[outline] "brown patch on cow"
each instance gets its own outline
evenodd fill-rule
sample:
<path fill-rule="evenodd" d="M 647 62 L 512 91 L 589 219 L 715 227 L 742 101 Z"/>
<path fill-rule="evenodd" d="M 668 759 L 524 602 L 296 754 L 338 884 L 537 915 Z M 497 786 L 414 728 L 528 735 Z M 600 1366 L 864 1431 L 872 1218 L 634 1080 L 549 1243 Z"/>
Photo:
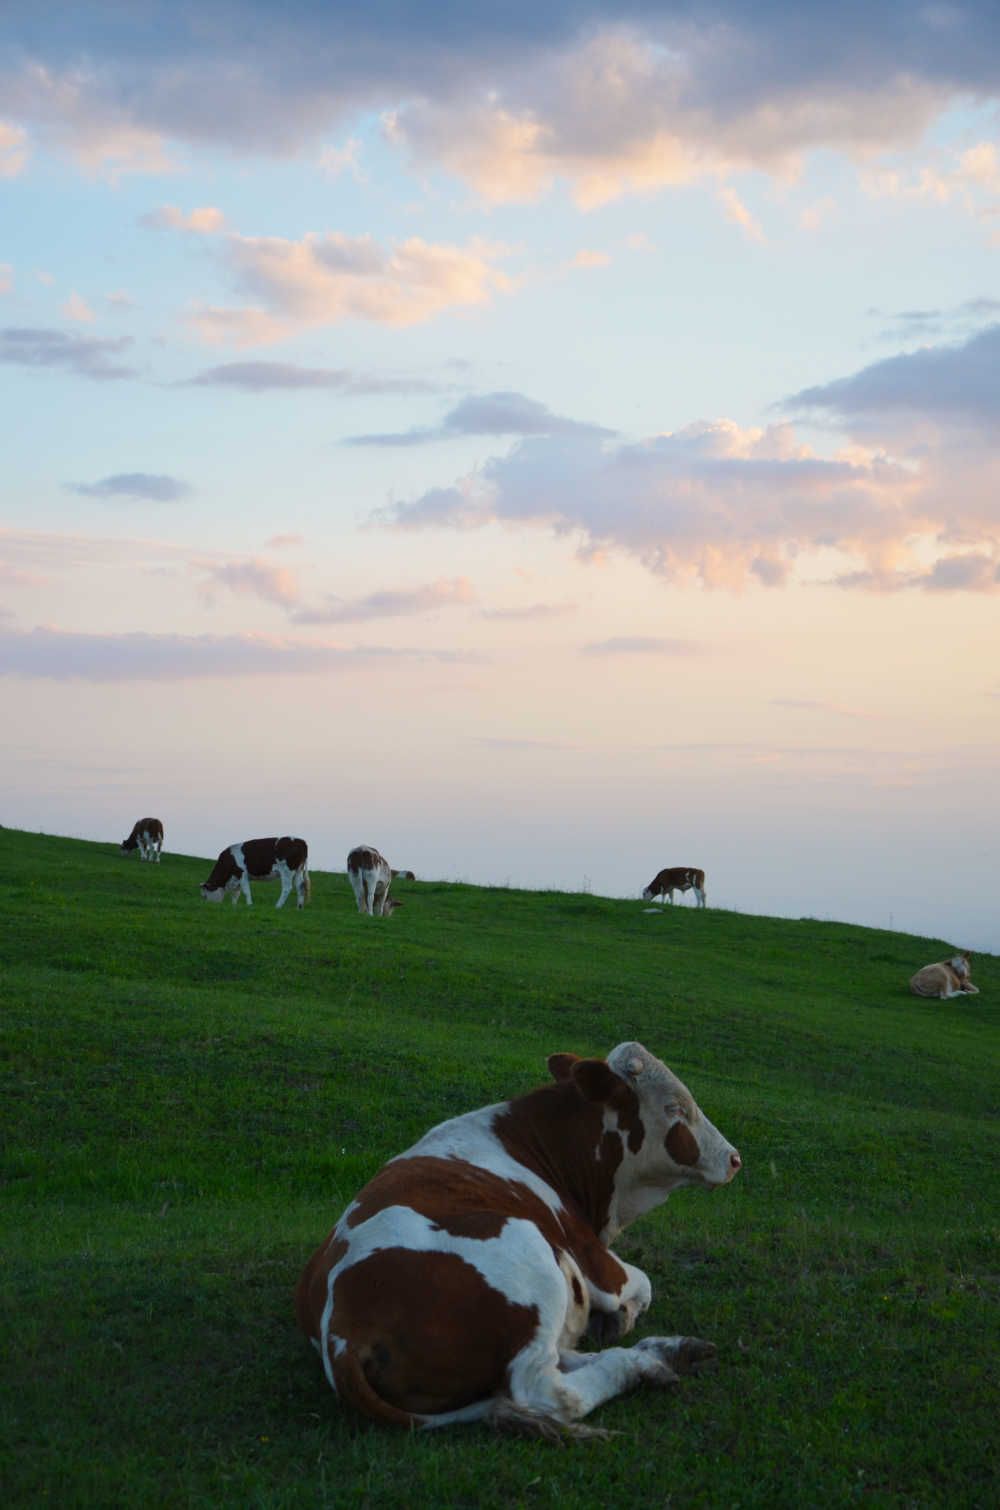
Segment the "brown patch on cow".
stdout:
<path fill-rule="evenodd" d="M 227 882 L 241 873 L 230 848 L 226 848 L 219 855 L 208 878 L 203 884 L 203 890 L 214 891 L 226 886 Z"/>
<path fill-rule="evenodd" d="M 596 1235 L 607 1228 L 614 1189 L 615 1175 L 623 1157 L 621 1139 L 613 1131 L 608 1142 L 604 1122 L 605 1106 L 616 1110 L 620 1125 L 630 1126 L 638 1117 L 638 1100 L 634 1091 L 610 1071 L 615 1083 L 611 1102 L 585 1100 L 576 1081 L 582 1063 L 605 1063 L 601 1061 L 581 1061 L 573 1066 L 572 1078 L 540 1088 L 510 1102 L 494 1119 L 493 1131 L 510 1156 L 531 1170 L 561 1195 L 564 1210 L 579 1229 L 568 1246 L 588 1278 L 599 1284 L 592 1266 L 602 1267 L 599 1260 L 590 1259 L 590 1268 L 576 1247 L 585 1231 L 606 1256 L 607 1252 Z M 615 1291 L 620 1288 L 620 1282 L 600 1286 Z"/>
<path fill-rule="evenodd" d="M 454 1254 L 390 1248 L 377 1251 L 339 1273 L 335 1285 L 331 1335 L 343 1340 L 360 1365 L 368 1385 L 383 1402 L 414 1415 L 430 1415 L 461 1408 L 505 1389 L 508 1364 L 533 1338 L 539 1321 L 538 1307 L 514 1304 L 493 1288 L 473 1267 Z M 340 1363 L 331 1344 L 331 1360 L 339 1391 Z"/>
<path fill-rule="evenodd" d="M 497 1176 L 463 1160 L 419 1155 L 399 1158 L 388 1164 L 362 1189 L 345 1218 L 347 1228 L 355 1228 L 385 1208 L 398 1205 L 408 1207 L 453 1236 L 487 1239 L 498 1237 L 510 1216 L 527 1220 L 540 1227 L 553 1245 L 562 1246 L 562 1236 L 552 1210 L 524 1184 Z"/>
<path fill-rule="evenodd" d="M 379 864 L 388 864 L 377 850 L 367 846 L 360 846 L 351 850 L 347 858 L 347 870 L 356 872 L 377 868 Z"/>
<path fill-rule="evenodd" d="M 691 1166 L 697 1163 L 700 1156 L 700 1147 L 693 1133 L 683 1122 L 677 1121 L 669 1130 L 664 1141 L 666 1150 L 675 1163 L 682 1166 Z"/>
<path fill-rule="evenodd" d="M 285 836 L 278 838 L 253 839 L 245 841 L 241 845 L 246 869 L 251 880 L 269 878 L 276 860 L 281 860 L 292 870 L 298 869 L 307 859 L 308 851 L 306 842 L 299 838 Z"/>
<path fill-rule="evenodd" d="M 295 1307 L 297 1320 L 301 1330 L 308 1336 L 319 1340 L 321 1320 L 328 1296 L 328 1278 L 331 1271 L 340 1261 L 348 1250 L 349 1244 L 344 1239 L 336 1239 L 332 1231 L 326 1240 L 312 1256 L 298 1282 L 295 1293 Z"/>
<path fill-rule="evenodd" d="M 485 1240 L 499 1236 L 509 1218 L 530 1221 L 548 1242 L 556 1258 L 564 1251 L 571 1255 L 587 1280 L 606 1293 L 619 1294 L 628 1279 L 624 1268 L 598 1238 L 598 1231 L 571 1190 L 550 1167 L 548 1175 L 541 1174 L 563 1197 L 558 1214 L 525 1184 L 498 1176 L 460 1159 L 420 1156 L 400 1157 L 384 1167 L 359 1194 L 343 1221 L 352 1230 L 385 1208 L 394 1205 L 407 1206 L 450 1235 Z M 621 1140 L 614 1134 L 610 1135 L 617 1147 L 602 1144 L 602 1167 L 598 1170 L 590 1159 L 589 1182 L 592 1189 L 610 1187 L 622 1155 Z M 571 1087 L 567 1087 L 577 1108 L 584 1105 Z M 586 1169 L 587 1159 L 580 1157 L 581 1172 Z"/>
<path fill-rule="evenodd" d="M 571 1285 L 574 1302 L 578 1307 L 582 1307 L 584 1303 L 584 1291 L 578 1279 L 574 1273 L 571 1280 Z"/>

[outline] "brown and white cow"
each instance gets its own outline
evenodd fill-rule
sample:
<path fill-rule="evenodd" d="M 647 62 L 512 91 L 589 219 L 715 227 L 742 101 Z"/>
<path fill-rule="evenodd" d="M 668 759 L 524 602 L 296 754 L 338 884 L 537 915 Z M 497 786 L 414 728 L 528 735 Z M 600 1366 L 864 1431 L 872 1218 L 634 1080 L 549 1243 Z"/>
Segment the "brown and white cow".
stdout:
<path fill-rule="evenodd" d="M 159 863 L 164 833 L 162 822 L 155 817 L 145 817 L 135 823 L 129 835 L 121 844 L 121 853 L 127 855 L 138 849 L 140 860 Z"/>
<path fill-rule="evenodd" d="M 660 897 L 673 903 L 673 892 L 678 889 L 682 894 L 691 889 L 695 892 L 697 906 L 702 907 L 706 906 L 705 877 L 704 870 L 688 867 L 674 867 L 661 870 L 643 891 L 642 898 L 648 900 Z"/>
<path fill-rule="evenodd" d="M 392 869 L 378 850 L 371 846 L 357 846 L 349 852 L 346 864 L 347 873 L 355 896 L 359 913 L 371 915 L 390 915 L 395 907 L 403 905 L 389 898 L 389 888 L 393 879 L 398 876 L 413 881 L 415 877 L 413 871 Z"/>
<path fill-rule="evenodd" d="M 713 1344 L 682 1336 L 644 1338 L 632 1347 L 580 1353 L 575 1346 L 585 1334 L 602 1343 L 616 1341 L 651 1304 L 651 1284 L 645 1273 L 618 1258 L 608 1246 L 621 1229 L 687 1184 L 712 1190 L 730 1181 L 742 1165 L 739 1153 L 705 1117 L 682 1082 L 639 1043 L 627 1041 L 602 1060 L 555 1053 L 548 1062 L 555 1083 L 442 1123 L 389 1163 L 363 1188 L 306 1267 L 296 1290 L 297 1321 L 320 1353 L 327 1379 L 340 1398 L 381 1422 L 426 1428 L 487 1419 L 495 1426 L 542 1435 L 591 1433 L 573 1424 L 608 1399 L 640 1383 L 669 1385 L 682 1373 L 695 1373 L 716 1354 Z"/>
<path fill-rule="evenodd" d="M 221 852 L 206 882 L 201 885 L 201 897 L 220 903 L 226 891 L 232 893 L 234 906 L 238 904 L 240 893 L 244 894 L 248 906 L 252 904 L 250 881 L 280 879 L 282 889 L 275 907 L 282 907 L 294 884 L 297 896 L 297 906 L 301 909 L 310 896 L 310 882 L 308 870 L 308 846 L 302 838 L 285 836 L 254 839 L 231 845 Z"/>
<path fill-rule="evenodd" d="M 950 960 L 931 964 L 921 968 L 910 980 L 910 988 L 913 994 L 918 996 L 945 999 L 964 994 L 979 994 L 978 988 L 972 984 L 970 977 L 970 951 L 956 952 Z"/>

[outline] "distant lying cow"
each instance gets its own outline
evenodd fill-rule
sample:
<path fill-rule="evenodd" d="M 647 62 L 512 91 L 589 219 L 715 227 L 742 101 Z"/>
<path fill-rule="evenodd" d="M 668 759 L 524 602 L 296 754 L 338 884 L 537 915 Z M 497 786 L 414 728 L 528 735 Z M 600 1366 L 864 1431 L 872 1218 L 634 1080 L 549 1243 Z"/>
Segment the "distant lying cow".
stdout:
<path fill-rule="evenodd" d="M 948 961 L 930 964 L 920 969 L 910 980 L 910 989 L 916 996 L 946 999 L 962 994 L 979 994 L 978 988 L 972 984 L 970 977 L 970 952 L 957 953 Z"/>
<path fill-rule="evenodd" d="M 140 860 L 159 863 L 164 833 L 162 822 L 158 818 L 148 817 L 139 820 L 135 823 L 129 835 L 121 844 L 121 853 L 127 855 L 138 850 Z"/>
<path fill-rule="evenodd" d="M 704 870 L 686 867 L 675 867 L 661 870 L 642 893 L 643 899 L 648 900 L 660 897 L 673 903 L 673 893 L 676 889 L 683 894 L 689 890 L 694 890 L 698 906 L 702 907 L 706 906 L 705 877 Z"/>
<path fill-rule="evenodd" d="M 303 838 L 286 837 L 254 839 L 230 846 L 221 852 L 207 881 L 201 885 L 201 896 L 208 900 L 220 902 L 227 891 L 232 893 L 234 906 L 238 904 L 240 893 L 244 894 L 248 906 L 252 905 L 250 881 L 280 879 L 282 889 L 275 907 L 282 907 L 294 884 L 297 896 L 297 906 L 301 909 L 310 896 L 310 882 L 307 863 L 308 847 Z"/>
<path fill-rule="evenodd" d="M 297 1321 L 320 1353 L 327 1379 L 339 1397 L 380 1422 L 426 1428 L 479 1420 L 536 1435 L 591 1434 L 574 1423 L 606 1400 L 640 1383 L 670 1385 L 681 1373 L 696 1373 L 716 1352 L 711 1343 L 680 1336 L 644 1338 L 633 1346 L 588 1353 L 574 1350 L 584 1335 L 606 1344 L 627 1333 L 651 1302 L 651 1283 L 643 1272 L 615 1256 L 608 1246 L 622 1228 L 687 1184 L 712 1189 L 728 1183 L 741 1167 L 740 1155 L 701 1112 L 683 1083 L 639 1043 L 620 1044 L 603 1060 L 556 1053 L 547 1062 L 556 1083 L 442 1123 L 386 1166 L 363 1188 L 306 1267 L 296 1290 Z"/>
<path fill-rule="evenodd" d="M 390 915 L 395 907 L 402 905 L 389 898 L 389 888 L 393 879 L 398 876 L 413 881 L 415 877 L 413 871 L 392 869 L 378 850 L 370 846 L 359 846 L 352 849 L 347 857 L 346 868 L 360 913 L 372 915 Z"/>

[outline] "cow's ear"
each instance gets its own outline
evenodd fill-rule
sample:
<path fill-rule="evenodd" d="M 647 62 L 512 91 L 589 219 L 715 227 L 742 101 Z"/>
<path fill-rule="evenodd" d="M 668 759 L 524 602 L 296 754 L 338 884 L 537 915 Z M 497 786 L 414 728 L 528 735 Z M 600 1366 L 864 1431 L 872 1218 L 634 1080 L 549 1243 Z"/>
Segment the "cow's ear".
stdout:
<path fill-rule="evenodd" d="M 559 1081 L 569 1080 L 574 1065 L 581 1061 L 578 1055 L 568 1052 L 551 1054 L 547 1061 L 547 1066 L 554 1080 Z"/>
<path fill-rule="evenodd" d="M 578 1088 L 586 1099 L 597 1102 L 608 1102 L 623 1085 L 621 1078 L 601 1059 L 580 1059 L 572 1067 L 572 1077 Z"/>

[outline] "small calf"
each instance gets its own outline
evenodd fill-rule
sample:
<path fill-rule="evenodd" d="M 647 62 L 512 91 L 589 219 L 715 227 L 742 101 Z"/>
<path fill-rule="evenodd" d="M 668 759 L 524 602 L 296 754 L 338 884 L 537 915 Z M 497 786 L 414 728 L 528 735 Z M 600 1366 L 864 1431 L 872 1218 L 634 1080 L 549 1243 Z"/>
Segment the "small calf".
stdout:
<path fill-rule="evenodd" d="M 356 900 L 359 912 L 368 915 L 389 916 L 396 906 L 403 905 L 389 898 L 389 888 L 393 879 L 398 876 L 413 881 L 415 877 L 413 871 L 392 869 L 378 850 L 371 846 L 359 846 L 352 849 L 347 858 L 346 869 Z"/>
<path fill-rule="evenodd" d="M 135 823 L 129 835 L 121 844 L 121 854 L 126 855 L 138 850 L 140 860 L 159 863 L 164 833 L 162 822 L 155 817 L 145 817 Z"/>
<path fill-rule="evenodd" d="M 234 906 L 238 904 L 240 893 L 244 895 L 248 906 L 252 905 L 250 881 L 280 879 L 282 889 L 275 907 L 282 907 L 294 884 L 297 896 L 297 905 L 300 910 L 310 895 L 310 883 L 307 864 L 308 852 L 306 841 L 296 837 L 284 836 L 250 840 L 231 845 L 221 852 L 207 881 L 201 885 L 201 896 L 208 900 L 220 902 L 226 892 L 232 893 Z"/>
<path fill-rule="evenodd" d="M 910 989 L 914 995 L 942 1000 L 963 994 L 979 994 L 978 988 L 970 981 L 970 951 L 955 953 L 950 960 L 923 966 L 910 980 Z"/>

